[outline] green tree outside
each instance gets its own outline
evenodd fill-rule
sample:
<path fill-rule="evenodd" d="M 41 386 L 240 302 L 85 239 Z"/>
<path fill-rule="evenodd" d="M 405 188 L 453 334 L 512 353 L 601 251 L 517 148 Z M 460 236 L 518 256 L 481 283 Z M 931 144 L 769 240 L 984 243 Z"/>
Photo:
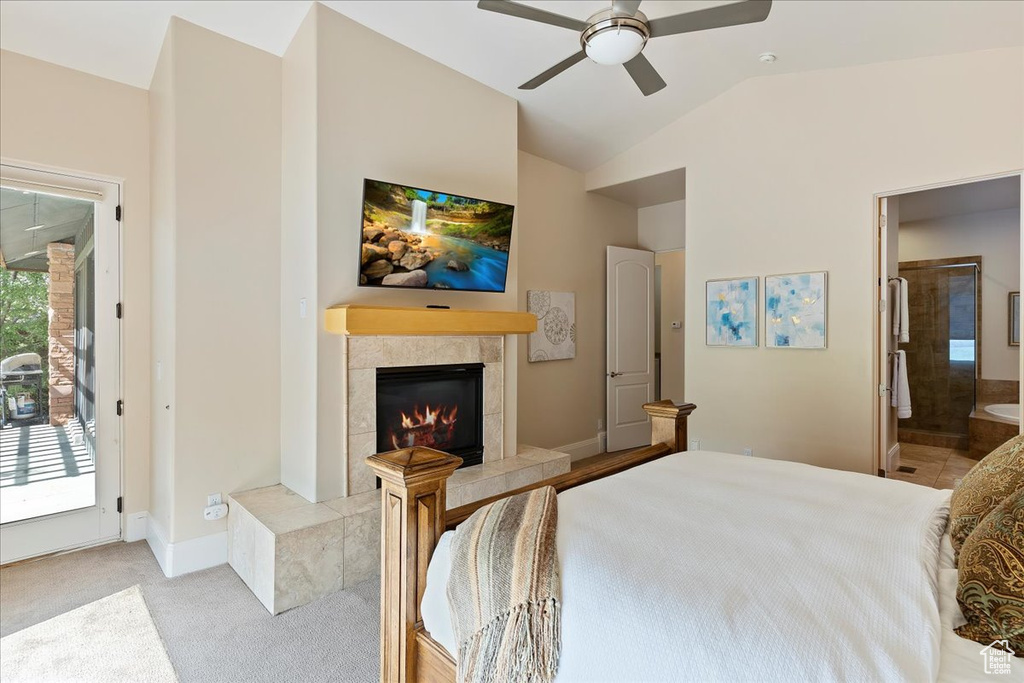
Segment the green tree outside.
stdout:
<path fill-rule="evenodd" d="M 0 359 L 23 353 L 32 352 L 40 355 L 43 369 L 43 396 L 35 397 L 44 413 L 47 409 L 48 389 L 47 365 L 48 351 L 48 300 L 49 274 L 42 272 L 13 271 L 0 267 Z"/>

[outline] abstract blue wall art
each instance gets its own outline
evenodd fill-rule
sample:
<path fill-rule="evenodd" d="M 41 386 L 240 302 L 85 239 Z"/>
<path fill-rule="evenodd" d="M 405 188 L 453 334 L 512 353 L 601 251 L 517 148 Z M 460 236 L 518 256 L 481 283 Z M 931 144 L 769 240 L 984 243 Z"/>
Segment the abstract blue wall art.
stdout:
<path fill-rule="evenodd" d="M 706 342 L 708 346 L 754 347 L 758 345 L 757 321 L 758 315 L 758 277 L 748 277 L 739 279 L 709 280 L 706 284 Z"/>
<path fill-rule="evenodd" d="M 807 273 L 765 276 L 765 306 L 766 348 L 826 349 L 827 272 L 811 272 Z"/>

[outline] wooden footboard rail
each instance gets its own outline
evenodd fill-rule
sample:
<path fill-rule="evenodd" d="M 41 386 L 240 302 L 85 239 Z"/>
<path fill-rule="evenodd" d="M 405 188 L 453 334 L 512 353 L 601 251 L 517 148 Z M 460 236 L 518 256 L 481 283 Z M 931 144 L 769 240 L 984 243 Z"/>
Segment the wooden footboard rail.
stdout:
<path fill-rule="evenodd" d="M 620 472 L 672 453 L 686 450 L 686 419 L 696 406 L 692 404 L 677 405 L 667 400 L 643 405 L 652 422 L 652 445 L 608 458 L 599 463 L 447 511 L 446 506 L 446 481 L 462 462 L 460 458 L 428 448 L 410 448 L 370 456 L 366 461 L 382 480 L 381 607 L 381 681 L 387 683 L 452 683 L 455 679 L 455 663 L 445 650 L 433 640 L 423 628 L 420 606 L 425 588 L 427 568 L 438 539 L 446 529 L 453 528 L 481 507 L 499 499 L 544 486 L 553 486 L 558 492 Z"/>

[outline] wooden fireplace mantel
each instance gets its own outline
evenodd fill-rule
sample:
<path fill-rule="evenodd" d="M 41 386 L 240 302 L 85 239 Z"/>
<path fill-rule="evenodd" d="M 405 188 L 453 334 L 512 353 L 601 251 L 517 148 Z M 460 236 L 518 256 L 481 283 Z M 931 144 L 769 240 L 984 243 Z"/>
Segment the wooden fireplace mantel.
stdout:
<path fill-rule="evenodd" d="M 329 307 L 325 313 L 325 328 L 328 332 L 345 335 L 488 335 L 527 334 L 537 330 L 537 319 L 532 313 L 513 311 L 485 311 L 479 310 L 396 307 L 348 304 Z"/>

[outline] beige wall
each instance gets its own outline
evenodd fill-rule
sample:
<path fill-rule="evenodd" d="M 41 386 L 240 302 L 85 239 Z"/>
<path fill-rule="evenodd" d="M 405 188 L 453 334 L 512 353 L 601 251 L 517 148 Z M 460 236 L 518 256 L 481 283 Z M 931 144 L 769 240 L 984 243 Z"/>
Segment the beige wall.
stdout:
<path fill-rule="evenodd" d="M 982 275 L 981 378 L 997 380 L 1019 380 L 1019 348 L 1008 345 L 1008 294 L 1012 291 L 1020 291 L 1020 209 L 982 212 L 925 221 L 901 223 L 899 229 L 899 261 L 940 259 L 977 255 L 982 255 Z"/>
<path fill-rule="evenodd" d="M 519 352 L 519 437 L 522 443 L 543 447 L 558 447 L 596 438 L 599 431 L 597 423 L 605 418 L 606 316 L 605 278 L 607 245 L 637 248 L 637 209 L 584 190 L 584 174 L 521 151 L 519 155 L 519 200 L 518 213 L 520 261 L 519 272 L 519 309 L 526 310 L 527 290 L 540 289 L 575 292 L 577 346 L 575 359 L 540 363 L 526 362 L 526 339 L 521 342 Z"/>
<path fill-rule="evenodd" d="M 656 252 L 681 249 L 685 248 L 685 200 L 680 200 L 638 209 L 638 243 L 640 248 Z"/>
<path fill-rule="evenodd" d="M 344 494 L 346 487 L 342 456 L 342 338 L 322 330 L 323 311 L 330 305 L 355 302 L 413 306 L 439 304 L 459 308 L 511 310 L 517 306 L 518 228 L 514 228 L 507 288 L 504 294 L 439 291 L 383 290 L 357 287 L 363 179 L 369 177 L 514 204 L 517 200 L 517 101 L 372 31 L 320 4 L 313 6 L 316 24 L 315 47 L 294 44 L 285 59 L 296 61 L 283 72 L 286 78 L 298 79 L 300 69 L 316 69 L 316 90 L 293 82 L 284 89 L 302 89 L 302 103 L 288 103 L 294 117 L 315 117 L 317 135 L 315 155 L 317 184 L 315 249 L 317 290 L 309 299 L 309 310 L 317 319 L 316 473 L 307 472 L 313 459 L 310 439 L 285 437 L 281 456 L 294 462 L 281 466 L 321 500 Z M 516 440 L 516 337 L 506 338 L 505 450 L 514 452 Z M 286 340 L 282 353 L 309 348 L 308 329 Z M 282 301 L 284 325 L 294 323 L 296 289 Z M 286 273 L 308 258 L 312 237 L 307 234 L 305 253 L 288 255 L 297 262 L 281 266 Z M 285 397 L 302 391 L 285 373 Z M 287 123 L 286 135 L 294 136 L 298 128 Z M 294 163 L 308 166 L 309 148 L 304 148 L 305 159 Z M 288 219 L 286 215 L 284 240 L 288 238 Z M 297 197 L 294 187 L 285 194 Z M 309 204 L 310 196 L 296 199 Z"/>
<path fill-rule="evenodd" d="M 159 421 L 173 434 L 171 450 L 161 457 L 161 471 L 165 471 L 164 455 L 170 458 L 171 481 L 154 480 L 154 489 L 174 484 L 170 494 L 160 494 L 171 505 L 166 540 L 175 543 L 224 531 L 226 521 L 204 522 L 202 512 L 208 493 L 227 493 L 276 483 L 279 479 L 280 420 L 279 415 L 280 360 L 281 64 L 279 58 L 176 18 L 171 21 L 154 89 L 154 130 L 167 133 L 173 142 L 154 156 L 155 244 L 170 250 L 168 255 L 154 253 L 162 272 L 173 271 L 172 277 L 154 282 L 153 316 L 163 321 L 165 314 L 174 322 L 159 327 L 155 360 L 161 363 L 163 377 L 174 380 L 169 390 L 159 382 L 156 394 L 165 402 Z"/>
<path fill-rule="evenodd" d="M 175 432 L 174 428 L 175 372 L 176 269 L 175 228 L 176 222 L 174 80 L 173 59 L 174 41 L 165 38 L 150 86 L 150 144 L 151 152 L 150 187 L 152 195 L 152 278 L 152 310 L 159 313 L 152 318 L 152 356 L 153 360 L 151 405 L 152 423 L 150 525 L 161 529 L 168 536 L 173 532 Z"/>
<path fill-rule="evenodd" d="M 150 260 L 149 97 L 146 91 L 6 51 L 0 51 L 0 155 L 6 160 L 122 180 L 124 219 L 122 223 L 122 289 L 124 306 L 122 355 L 123 397 L 126 409 L 123 419 L 123 489 L 126 515 L 149 509 L 150 403 Z"/>
<path fill-rule="evenodd" d="M 676 329 L 671 326 L 673 321 L 685 322 L 685 270 L 686 254 L 684 250 L 679 249 L 672 251 L 659 252 L 655 254 L 655 264 L 660 273 L 660 317 L 659 343 L 661 376 L 661 398 L 681 403 L 686 401 L 684 382 L 685 327 Z"/>
<path fill-rule="evenodd" d="M 281 430 L 280 482 L 310 501 L 320 500 L 317 494 L 317 338 L 320 316 L 317 301 L 317 77 L 317 8 L 313 5 L 282 58 L 282 190 L 280 252 L 281 284 L 281 387 L 280 406 L 281 422 L 289 428 Z M 300 317 L 300 302 L 306 299 L 306 318 Z M 338 469 L 333 469 L 333 477 L 338 478 Z"/>
<path fill-rule="evenodd" d="M 863 472 L 874 472 L 876 387 L 874 372 L 875 279 L 874 194 L 1008 171 L 1024 165 L 1024 49 L 1013 48 L 753 79 L 741 84 L 587 175 L 588 188 L 598 188 L 680 167 L 687 168 L 687 263 L 686 398 L 699 406 L 690 421 L 691 438 L 702 438 L 704 448 L 735 452 L 751 446 L 757 456 L 796 460 Z M 829 271 L 829 349 L 822 351 L 708 348 L 704 343 L 704 282 L 711 278 L 822 269 Z"/>

